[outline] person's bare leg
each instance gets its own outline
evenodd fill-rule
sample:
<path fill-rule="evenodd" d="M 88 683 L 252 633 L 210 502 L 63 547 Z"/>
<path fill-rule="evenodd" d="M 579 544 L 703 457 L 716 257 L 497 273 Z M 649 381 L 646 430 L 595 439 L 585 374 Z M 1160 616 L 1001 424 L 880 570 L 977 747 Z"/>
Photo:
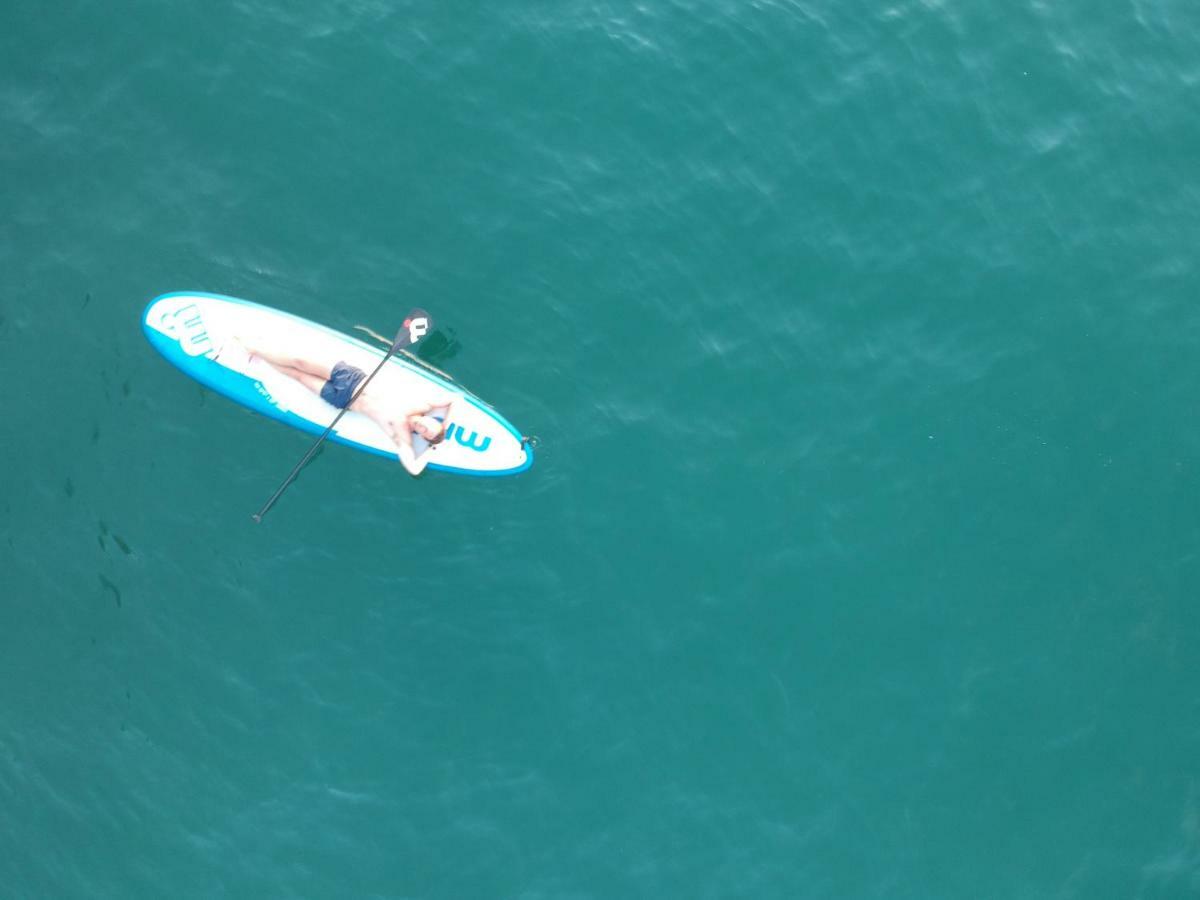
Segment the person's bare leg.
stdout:
<path fill-rule="evenodd" d="M 271 367 L 282 374 L 299 382 L 315 394 L 319 395 L 327 380 L 303 370 L 289 366 L 276 364 L 262 357 Z"/>
<path fill-rule="evenodd" d="M 319 377 L 322 382 L 329 380 L 332 373 L 332 366 L 310 358 L 280 351 L 276 349 L 260 347 L 256 343 L 243 340 L 243 344 L 249 353 L 259 356 L 274 367 L 282 371 L 286 369 L 296 370 Z"/>

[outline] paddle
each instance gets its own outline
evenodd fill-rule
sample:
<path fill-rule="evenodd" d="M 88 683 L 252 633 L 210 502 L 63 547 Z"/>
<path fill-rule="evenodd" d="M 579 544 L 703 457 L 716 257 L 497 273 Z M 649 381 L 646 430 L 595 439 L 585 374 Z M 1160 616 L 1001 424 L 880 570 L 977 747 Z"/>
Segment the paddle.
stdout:
<path fill-rule="evenodd" d="M 347 405 L 339 411 L 337 415 L 259 511 L 251 516 L 256 523 L 261 523 L 262 519 L 286 489 L 296 478 L 300 471 L 313 456 L 346 412 L 350 408 L 370 382 L 379 372 L 393 355 L 405 348 L 414 345 L 432 329 L 432 319 L 426 311 L 418 308 L 411 311 L 390 347 L 378 365 L 358 386 Z"/>

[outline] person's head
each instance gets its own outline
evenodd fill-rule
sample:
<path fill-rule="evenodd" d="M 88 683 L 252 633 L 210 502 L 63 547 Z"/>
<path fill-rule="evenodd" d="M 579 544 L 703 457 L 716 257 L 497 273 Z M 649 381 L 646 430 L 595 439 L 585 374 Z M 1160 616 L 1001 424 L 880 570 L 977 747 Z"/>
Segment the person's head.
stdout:
<path fill-rule="evenodd" d="M 441 442 L 445 436 L 445 430 L 444 423 L 431 416 L 425 415 L 415 415 L 410 418 L 410 423 L 414 432 L 422 437 L 431 444 L 436 444 Z"/>

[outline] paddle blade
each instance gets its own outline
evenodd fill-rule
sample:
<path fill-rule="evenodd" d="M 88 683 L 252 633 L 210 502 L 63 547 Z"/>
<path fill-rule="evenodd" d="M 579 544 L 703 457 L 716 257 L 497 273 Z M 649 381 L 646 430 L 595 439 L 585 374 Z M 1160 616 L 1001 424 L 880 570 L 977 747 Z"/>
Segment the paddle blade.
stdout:
<path fill-rule="evenodd" d="M 393 344 L 393 351 L 415 345 L 420 339 L 433 330 L 433 319 L 424 309 L 415 308 L 407 316 Z"/>

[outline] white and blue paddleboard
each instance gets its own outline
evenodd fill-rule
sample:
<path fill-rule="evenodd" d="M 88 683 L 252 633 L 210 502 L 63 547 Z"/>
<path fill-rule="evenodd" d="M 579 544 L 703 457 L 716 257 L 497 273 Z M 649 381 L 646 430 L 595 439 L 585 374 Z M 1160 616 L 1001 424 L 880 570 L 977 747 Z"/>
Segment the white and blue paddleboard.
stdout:
<path fill-rule="evenodd" d="M 340 412 L 297 381 L 281 373 L 260 358 L 221 351 L 231 336 L 270 335 L 272 345 L 294 347 L 297 355 L 311 354 L 314 358 L 343 360 L 369 373 L 380 363 L 385 351 L 311 321 L 252 302 L 210 293 L 180 292 L 157 296 L 145 309 L 142 326 L 149 341 L 168 361 L 203 385 L 255 411 L 314 435 L 320 435 Z M 392 392 L 400 402 L 438 392 L 450 395 L 453 401 L 445 440 L 431 449 L 419 437 L 414 440 L 414 451 L 431 454 L 427 468 L 467 475 L 496 476 L 520 473 L 532 465 L 532 451 L 518 431 L 500 414 L 460 386 L 395 355 L 371 382 L 369 390 L 384 396 Z M 374 454 L 396 459 L 396 446 L 373 421 L 358 412 L 347 411 L 328 439 Z"/>

